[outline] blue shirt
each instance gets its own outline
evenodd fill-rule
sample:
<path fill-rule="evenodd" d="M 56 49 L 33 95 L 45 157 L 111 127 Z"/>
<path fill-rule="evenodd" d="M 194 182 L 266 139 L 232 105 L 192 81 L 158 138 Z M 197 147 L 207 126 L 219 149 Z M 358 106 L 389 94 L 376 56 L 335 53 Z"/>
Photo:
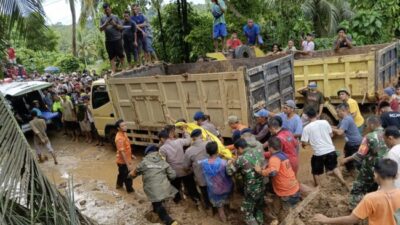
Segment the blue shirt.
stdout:
<path fill-rule="evenodd" d="M 345 139 L 348 144 L 349 142 L 349 145 L 360 145 L 362 140 L 362 136 L 361 136 L 357 127 L 352 116 L 350 115 L 348 115 L 341 120 L 339 124 L 339 129 L 342 129 L 345 133 Z"/>
<path fill-rule="evenodd" d="M 131 16 L 131 20 L 135 22 L 137 26 L 138 25 L 145 23 L 147 20 L 147 18 L 141 13 L 139 13 L 139 14 L 135 16 L 136 15 Z M 142 32 L 138 29 L 137 30 L 137 36 L 140 38 L 144 37 L 143 36 Z M 144 31 L 145 31 L 145 28 L 140 28 Z"/>
<path fill-rule="evenodd" d="M 258 24 L 253 24 L 253 26 L 251 28 L 247 25 L 246 24 L 243 28 L 244 35 L 247 37 L 248 43 L 248 44 L 253 45 L 257 44 L 256 43 L 257 37 L 260 33 L 260 28 Z"/>
<path fill-rule="evenodd" d="M 284 113 L 279 113 L 278 116 L 280 116 L 282 120 L 282 128 L 284 128 L 290 131 L 292 134 L 297 135 L 301 135 L 303 130 L 303 126 L 302 121 L 299 115 L 295 114 L 292 118 L 289 119 L 287 115 Z"/>
<path fill-rule="evenodd" d="M 35 107 L 32 109 L 32 111 L 36 111 L 38 117 L 42 116 L 42 114 L 41 110 Z"/>

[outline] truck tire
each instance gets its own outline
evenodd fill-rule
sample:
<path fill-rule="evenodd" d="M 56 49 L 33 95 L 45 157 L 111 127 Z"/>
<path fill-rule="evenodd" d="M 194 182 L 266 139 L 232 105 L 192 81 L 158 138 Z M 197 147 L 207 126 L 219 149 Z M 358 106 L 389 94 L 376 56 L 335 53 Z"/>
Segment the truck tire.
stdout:
<path fill-rule="evenodd" d="M 331 125 L 335 125 L 338 123 L 336 123 L 334 118 L 332 116 L 325 112 L 323 112 L 320 117 L 321 120 L 325 120 Z"/>
<path fill-rule="evenodd" d="M 253 56 L 252 52 L 249 46 L 243 45 L 238 47 L 235 50 L 235 57 L 236 59 L 245 58 L 252 58 Z"/>
<path fill-rule="evenodd" d="M 116 149 L 115 138 L 115 137 L 117 133 L 117 129 L 113 127 L 109 127 L 111 128 L 106 128 L 106 137 L 109 142 L 110 142 L 114 149 Z"/>

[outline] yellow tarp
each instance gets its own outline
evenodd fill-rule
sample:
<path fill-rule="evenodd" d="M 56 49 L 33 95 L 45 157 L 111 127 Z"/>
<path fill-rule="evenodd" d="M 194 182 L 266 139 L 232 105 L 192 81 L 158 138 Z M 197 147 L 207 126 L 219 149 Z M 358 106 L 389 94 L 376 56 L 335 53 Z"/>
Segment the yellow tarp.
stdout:
<path fill-rule="evenodd" d="M 207 141 L 208 140 L 215 141 L 218 145 L 218 154 L 226 159 L 231 159 L 233 156 L 230 150 L 225 147 L 222 143 L 220 139 L 205 129 L 195 123 L 189 123 L 179 122 L 174 125 L 177 127 L 182 127 L 186 125 L 187 126 L 187 130 L 190 134 L 193 130 L 198 129 L 200 129 L 202 132 L 202 136 L 203 140 Z"/>

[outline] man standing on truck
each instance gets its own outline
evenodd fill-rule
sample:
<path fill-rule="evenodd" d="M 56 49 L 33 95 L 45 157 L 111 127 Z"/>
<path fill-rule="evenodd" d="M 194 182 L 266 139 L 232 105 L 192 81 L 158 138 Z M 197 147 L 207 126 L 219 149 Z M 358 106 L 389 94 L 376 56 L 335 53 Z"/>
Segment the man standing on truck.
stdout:
<path fill-rule="evenodd" d="M 115 127 L 119 130 L 118 131 L 115 138 L 115 142 L 117 150 L 116 161 L 118 168 L 119 172 L 117 178 L 116 189 L 121 189 L 125 184 L 126 191 L 129 193 L 135 192 L 132 186 L 132 179 L 128 178 L 129 172 L 133 170 L 132 165 L 132 158 L 137 159 L 133 154 L 132 156 L 132 151 L 129 138 L 126 133 L 127 129 L 127 125 L 124 121 L 120 119 L 115 123 Z"/>
<path fill-rule="evenodd" d="M 213 35 L 215 52 L 218 52 L 218 39 L 221 38 L 222 42 L 222 49 L 224 52 L 225 48 L 225 39 L 228 34 L 226 25 L 225 16 L 224 17 L 227 8 L 225 4 L 224 0 L 211 0 L 212 3 L 211 8 L 211 12 L 214 18 L 213 27 Z"/>
<path fill-rule="evenodd" d="M 137 27 L 137 32 L 136 30 L 137 38 L 137 51 L 139 63 L 140 66 L 142 63 L 141 57 L 140 55 L 142 51 L 141 51 L 142 49 L 146 60 L 148 57 L 147 47 L 146 40 L 146 35 L 145 30 L 148 25 L 148 21 L 146 17 L 143 14 L 140 9 L 140 6 L 137 4 L 132 4 L 131 9 L 133 14 L 130 18 L 136 23 Z"/>
<path fill-rule="evenodd" d="M 351 36 L 347 35 L 346 34 L 346 30 L 343 28 L 339 28 L 337 31 L 338 36 L 334 43 L 334 48 L 336 51 L 340 49 L 341 48 L 347 48 L 351 49 L 353 45 L 352 44 L 352 40 Z"/>
<path fill-rule="evenodd" d="M 138 56 L 137 51 L 137 34 L 136 23 L 132 20 L 131 19 L 129 10 L 124 12 L 124 17 L 123 26 L 124 28 L 122 34 L 123 36 L 124 48 L 127 60 L 128 63 L 131 68 L 133 67 L 132 60 L 132 54 L 136 63 L 137 61 Z"/>
<path fill-rule="evenodd" d="M 323 111 L 324 105 L 324 96 L 321 92 L 317 90 L 317 83 L 314 81 L 310 81 L 308 85 L 308 86 L 300 88 L 296 91 L 300 94 L 304 96 L 304 105 L 303 110 L 305 110 L 308 108 L 313 108 L 316 113 L 317 111 L 317 118 L 321 118 L 320 117 Z M 306 126 L 309 122 L 307 117 L 305 113 L 304 114 L 303 112 L 302 117 L 303 126 Z"/>
<path fill-rule="evenodd" d="M 244 35 L 247 37 L 247 45 L 252 46 L 260 44 L 263 44 L 261 34 L 260 36 L 261 31 L 259 25 L 254 23 L 253 19 L 248 19 L 247 23 L 243 28 Z"/>
<path fill-rule="evenodd" d="M 351 156 L 358 151 L 359 148 L 362 141 L 362 137 L 359 132 L 352 116 L 349 111 L 349 107 L 347 103 L 343 103 L 338 105 L 336 109 L 337 109 L 337 113 L 339 118 L 341 119 L 338 127 L 332 127 L 333 133 L 340 136 L 345 134 L 345 140 L 344 153 L 345 157 Z M 353 162 L 349 162 L 345 164 L 345 166 L 347 171 L 350 172 L 354 171 L 354 167 L 355 167 Z"/>
<path fill-rule="evenodd" d="M 47 127 L 46 123 L 44 119 L 39 118 L 36 111 L 31 111 L 31 115 L 33 119 L 29 122 L 30 125 L 34 134 L 34 145 L 36 152 L 38 156 L 39 162 L 44 162 L 42 161 L 47 160 L 47 157 L 42 158 L 42 150 L 43 146 L 45 147 L 52 156 L 56 165 L 58 164 L 56 157 L 56 156 L 52 147 L 49 139 L 46 132 Z"/>
<path fill-rule="evenodd" d="M 184 133 L 184 138 L 171 138 L 169 132 L 165 130 L 160 131 L 158 135 L 161 144 L 159 152 L 165 159 L 176 173 L 176 177 L 171 183 L 178 191 L 174 198 L 174 203 L 179 203 L 182 199 L 180 192 L 182 188 L 182 183 L 190 197 L 197 205 L 200 199 L 200 195 L 196 188 L 196 184 L 194 180 L 193 173 L 186 171 L 185 161 L 184 146 L 188 146 L 191 144 L 191 140 L 190 136 L 186 130 L 186 127 L 183 127 Z"/>
<path fill-rule="evenodd" d="M 357 101 L 350 97 L 350 93 L 349 92 L 346 88 L 341 88 L 337 93 L 339 97 L 343 102 L 348 104 L 349 106 L 349 110 L 360 133 L 362 136 L 364 124 L 364 119 L 360 111 Z"/>
<path fill-rule="evenodd" d="M 119 57 L 121 67 L 123 67 L 124 61 L 124 56 L 122 42 L 122 35 L 121 31 L 123 27 L 118 17 L 112 14 L 110 5 L 104 2 L 103 7 L 105 15 L 101 18 L 100 23 L 100 31 L 105 31 L 105 42 L 106 48 L 112 68 L 112 72 L 115 73 L 116 71 L 116 63 L 115 61 L 116 57 Z"/>

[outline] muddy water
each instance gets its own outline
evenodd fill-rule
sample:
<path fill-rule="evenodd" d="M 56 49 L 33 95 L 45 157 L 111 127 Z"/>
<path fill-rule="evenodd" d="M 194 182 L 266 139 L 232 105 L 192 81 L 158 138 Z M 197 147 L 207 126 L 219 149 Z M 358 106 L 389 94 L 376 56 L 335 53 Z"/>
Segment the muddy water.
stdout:
<path fill-rule="evenodd" d="M 136 192 L 132 194 L 128 194 L 123 190 L 116 190 L 115 186 L 117 171 L 117 167 L 115 163 L 115 152 L 109 144 L 103 147 L 97 147 L 92 144 L 88 144 L 83 142 L 76 143 L 69 140 L 69 138 L 59 133 L 50 132 L 49 136 L 53 146 L 58 156 L 59 165 L 55 166 L 50 157 L 48 162 L 40 164 L 42 169 L 51 181 L 58 187 L 60 191 L 65 192 L 67 188 L 68 177 L 72 177 L 74 185 L 75 202 L 77 206 L 86 215 L 103 225 L 117 225 L 138 224 L 142 225 L 151 224 L 160 224 L 156 215 L 151 212 L 151 205 L 147 200 L 142 188 L 142 183 L 141 176 L 133 181 Z M 190 200 L 183 201 L 183 204 L 176 205 L 172 202 L 166 202 L 167 209 L 170 213 L 172 218 L 177 220 L 182 224 L 207 225 L 231 224 L 234 225 L 245 224 L 241 220 L 243 217 L 239 211 L 240 205 L 242 198 L 235 195 L 231 205 L 231 209 L 228 213 L 229 223 L 221 223 L 211 212 L 207 212 L 197 208 Z M 311 183 L 312 179 L 310 169 L 310 161 L 312 154 L 311 149 L 307 148 L 300 151 L 300 167 L 298 176 L 301 183 Z M 134 149 L 138 158 L 133 162 L 136 164 L 141 161 L 143 149 Z M 344 144 L 342 139 L 335 139 L 336 149 L 343 149 Z"/>

